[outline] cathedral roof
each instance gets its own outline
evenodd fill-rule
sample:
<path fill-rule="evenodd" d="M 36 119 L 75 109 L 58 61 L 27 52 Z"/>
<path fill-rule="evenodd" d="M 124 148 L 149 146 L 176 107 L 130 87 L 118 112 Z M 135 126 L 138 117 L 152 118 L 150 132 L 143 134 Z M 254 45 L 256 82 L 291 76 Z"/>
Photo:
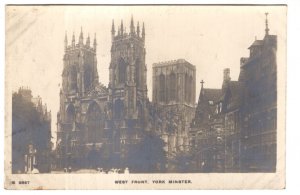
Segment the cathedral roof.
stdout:
<path fill-rule="evenodd" d="M 227 101 L 228 107 L 229 109 L 233 109 L 238 107 L 242 104 L 243 96 L 243 87 L 244 87 L 242 82 L 236 81 L 230 81 L 228 84 L 227 92 L 224 95 L 223 93 L 222 99 L 227 99 L 228 103 Z M 225 97 L 226 96 L 228 97 Z"/>
<path fill-rule="evenodd" d="M 214 101 L 214 102 L 218 101 L 222 94 L 222 90 L 220 89 L 215 89 L 203 88 L 201 91 L 202 95 L 204 95 L 205 99 L 209 101 Z"/>
<path fill-rule="evenodd" d="M 174 65 L 183 64 L 188 66 L 192 69 L 195 69 L 195 66 L 190 63 L 184 59 L 176 59 L 178 60 L 165 61 L 163 62 L 153 63 L 153 67 L 160 67 Z"/>

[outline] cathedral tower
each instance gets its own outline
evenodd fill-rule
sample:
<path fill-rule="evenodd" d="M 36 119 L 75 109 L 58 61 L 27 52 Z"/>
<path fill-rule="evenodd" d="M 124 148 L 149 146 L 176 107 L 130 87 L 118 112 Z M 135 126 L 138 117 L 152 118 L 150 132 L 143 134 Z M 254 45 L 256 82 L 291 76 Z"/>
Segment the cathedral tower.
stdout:
<path fill-rule="evenodd" d="M 138 22 L 136 28 L 132 16 L 131 18 L 129 32 L 126 32 L 126 26 L 124 29 L 123 20 L 118 28 L 116 35 L 114 20 L 112 24 L 111 34 L 112 38 L 111 57 L 111 61 L 109 69 L 109 78 L 110 100 L 113 106 L 113 116 L 117 119 L 141 119 L 145 117 L 145 109 L 147 97 L 146 73 L 147 69 L 145 62 L 145 29 L 143 23 L 141 35 L 140 33 L 140 27 Z"/>
<path fill-rule="evenodd" d="M 65 35 L 65 52 L 63 60 L 64 61 L 64 65 L 62 77 L 63 77 L 62 83 L 63 87 L 62 92 L 65 94 L 71 95 L 84 96 L 94 85 L 98 83 L 97 59 L 96 58 L 96 47 L 97 45 L 95 36 L 93 47 L 90 46 L 90 36 L 88 36 L 84 44 L 83 37 L 83 33 L 81 28 L 78 44 L 75 44 L 75 36 L 73 32 L 71 45 L 68 45 L 67 35 Z"/>

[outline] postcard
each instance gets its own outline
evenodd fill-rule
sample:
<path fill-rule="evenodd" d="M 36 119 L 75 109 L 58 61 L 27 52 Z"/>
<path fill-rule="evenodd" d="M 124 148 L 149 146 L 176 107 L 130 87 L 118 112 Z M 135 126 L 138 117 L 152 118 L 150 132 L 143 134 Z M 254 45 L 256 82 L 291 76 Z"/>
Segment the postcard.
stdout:
<path fill-rule="evenodd" d="M 6 18 L 5 111 L 5 189 L 285 189 L 285 122 L 287 5 L 94 5 L 6 5 Z"/>

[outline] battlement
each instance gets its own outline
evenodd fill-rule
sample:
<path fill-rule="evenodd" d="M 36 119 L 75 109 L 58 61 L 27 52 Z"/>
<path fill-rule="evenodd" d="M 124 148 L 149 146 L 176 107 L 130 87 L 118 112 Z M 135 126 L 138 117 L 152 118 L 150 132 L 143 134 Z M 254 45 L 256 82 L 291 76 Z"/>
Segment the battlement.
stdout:
<path fill-rule="evenodd" d="M 186 65 L 190 68 L 194 70 L 196 69 L 194 65 L 190 64 L 189 62 L 184 59 L 175 59 L 177 60 L 172 60 L 166 61 L 155 63 L 153 64 L 153 68 L 166 66 L 181 65 L 181 64 Z"/>

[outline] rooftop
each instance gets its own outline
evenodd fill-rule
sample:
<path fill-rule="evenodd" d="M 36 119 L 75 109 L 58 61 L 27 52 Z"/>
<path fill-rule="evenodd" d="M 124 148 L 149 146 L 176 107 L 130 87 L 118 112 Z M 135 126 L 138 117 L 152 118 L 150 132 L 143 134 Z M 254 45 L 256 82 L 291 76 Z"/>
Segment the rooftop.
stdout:
<path fill-rule="evenodd" d="M 184 59 L 176 59 L 178 60 L 163 61 L 164 62 L 153 63 L 153 67 L 158 67 L 167 66 L 181 64 L 189 65 L 191 68 L 195 69 L 195 66 L 190 63 Z"/>

